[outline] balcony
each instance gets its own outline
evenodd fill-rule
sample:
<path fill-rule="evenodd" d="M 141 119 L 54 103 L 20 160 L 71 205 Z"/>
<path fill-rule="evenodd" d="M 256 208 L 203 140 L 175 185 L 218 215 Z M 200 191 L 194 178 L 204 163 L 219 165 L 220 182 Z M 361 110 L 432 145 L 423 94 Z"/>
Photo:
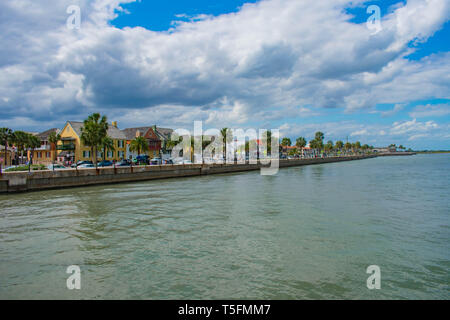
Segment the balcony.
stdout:
<path fill-rule="evenodd" d="M 57 150 L 67 151 L 68 150 L 75 150 L 75 144 L 71 143 L 67 143 L 65 144 L 59 145 L 57 146 Z"/>
<path fill-rule="evenodd" d="M 34 150 L 36 151 L 47 151 L 51 150 L 50 145 L 42 145 L 38 148 Z"/>

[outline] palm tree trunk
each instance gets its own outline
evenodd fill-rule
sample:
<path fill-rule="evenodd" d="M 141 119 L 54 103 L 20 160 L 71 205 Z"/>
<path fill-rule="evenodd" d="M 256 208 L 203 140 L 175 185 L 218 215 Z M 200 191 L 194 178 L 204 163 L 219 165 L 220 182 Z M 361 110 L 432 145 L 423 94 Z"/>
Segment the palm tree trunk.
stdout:
<path fill-rule="evenodd" d="M 95 145 L 94 150 L 95 150 L 94 155 L 95 167 L 97 170 L 97 148 Z"/>
<path fill-rule="evenodd" d="M 7 163 L 7 141 L 5 141 L 5 145 L 4 156 L 4 165 L 6 169 Z"/>

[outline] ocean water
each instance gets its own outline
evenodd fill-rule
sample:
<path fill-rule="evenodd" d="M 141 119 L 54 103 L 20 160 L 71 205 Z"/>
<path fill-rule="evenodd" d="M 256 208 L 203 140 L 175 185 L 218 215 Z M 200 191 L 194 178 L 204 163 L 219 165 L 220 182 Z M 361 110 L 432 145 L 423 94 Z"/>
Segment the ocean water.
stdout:
<path fill-rule="evenodd" d="M 281 169 L 276 176 L 262 176 L 257 172 L 240 173 L 36 192 L 0 196 L 0 299 L 450 299 L 450 153 L 401 157 L 382 157 L 364 160 Z M 78 265 L 81 271 L 81 290 L 68 290 L 66 284 L 67 266 Z M 378 265 L 381 271 L 381 289 L 368 290 L 366 283 L 368 276 L 366 270 L 369 265 Z"/>

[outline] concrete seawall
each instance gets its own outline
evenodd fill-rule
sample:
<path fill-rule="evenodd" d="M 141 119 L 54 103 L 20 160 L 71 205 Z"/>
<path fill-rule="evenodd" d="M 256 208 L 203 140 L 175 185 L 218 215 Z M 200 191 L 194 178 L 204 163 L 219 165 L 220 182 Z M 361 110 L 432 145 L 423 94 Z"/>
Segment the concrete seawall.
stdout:
<path fill-rule="evenodd" d="M 30 191 L 91 185 L 116 183 L 180 177 L 197 176 L 212 174 L 230 173 L 257 170 L 263 166 L 259 164 L 202 164 L 180 165 L 146 166 L 121 167 L 115 168 L 83 169 L 74 169 L 51 171 L 11 172 L 3 173 L 0 177 L 0 193 L 9 193 Z M 373 155 L 368 156 L 355 156 L 286 160 L 280 160 L 279 168 L 316 164 L 347 161 L 364 159 L 377 157 Z"/>
<path fill-rule="evenodd" d="M 389 153 L 380 153 L 376 155 L 378 156 L 405 156 L 416 155 L 416 153 L 414 152 L 393 152 Z"/>

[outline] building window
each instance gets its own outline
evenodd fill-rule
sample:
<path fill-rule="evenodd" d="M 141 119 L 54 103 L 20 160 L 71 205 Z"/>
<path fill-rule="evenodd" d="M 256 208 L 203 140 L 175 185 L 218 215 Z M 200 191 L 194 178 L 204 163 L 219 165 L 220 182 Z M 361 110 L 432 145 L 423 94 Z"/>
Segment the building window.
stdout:
<path fill-rule="evenodd" d="M 124 152 L 122 151 L 118 151 L 118 155 L 119 159 L 123 159 L 124 157 Z"/>
<path fill-rule="evenodd" d="M 50 158 L 51 157 L 51 153 L 49 152 L 47 152 L 46 155 L 47 158 Z"/>
<path fill-rule="evenodd" d="M 108 151 L 107 153 L 107 157 L 110 158 L 114 157 L 113 156 L 113 152 L 112 151 Z"/>
<path fill-rule="evenodd" d="M 86 158 L 90 158 L 91 157 L 90 152 L 91 151 L 83 151 L 83 157 Z"/>
<path fill-rule="evenodd" d="M 123 148 L 124 146 L 124 140 L 118 140 L 117 144 L 118 142 L 118 148 Z"/>

